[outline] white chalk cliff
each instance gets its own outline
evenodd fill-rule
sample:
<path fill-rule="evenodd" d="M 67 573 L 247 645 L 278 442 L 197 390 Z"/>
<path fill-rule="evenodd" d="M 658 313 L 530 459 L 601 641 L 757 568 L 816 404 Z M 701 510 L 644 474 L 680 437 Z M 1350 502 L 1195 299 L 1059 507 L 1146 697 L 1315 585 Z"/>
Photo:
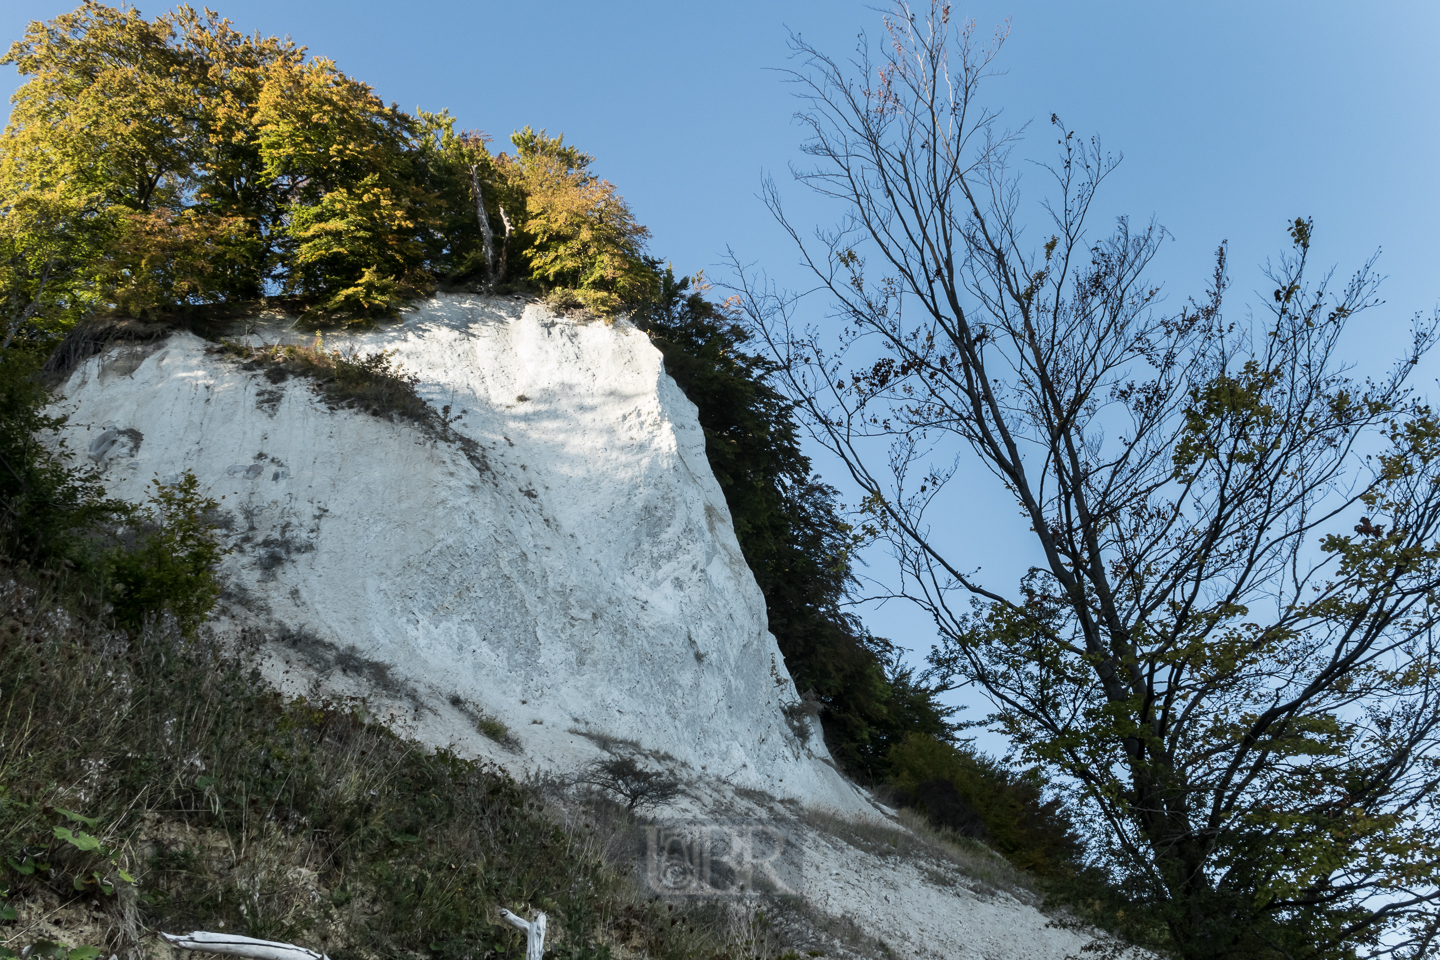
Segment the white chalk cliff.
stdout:
<path fill-rule="evenodd" d="M 269 638 L 276 671 L 294 687 L 383 698 L 430 734 L 516 765 L 561 765 L 592 750 L 595 739 L 630 740 L 716 781 L 853 810 L 859 797 L 830 767 L 822 740 L 782 711 L 798 699 L 766 622 L 763 598 L 741 554 L 722 492 L 707 463 L 695 409 L 669 378 L 647 336 L 625 323 L 575 322 L 514 300 L 448 297 L 431 301 L 380 331 L 329 339 L 325 347 L 364 354 L 389 350 L 434 408 L 450 407 L 456 443 L 410 423 L 327 407 L 304 379 L 273 383 L 189 333 L 92 358 L 71 374 L 63 392 L 71 413 L 71 448 L 92 453 L 112 494 L 139 501 L 152 480 L 191 471 L 225 511 L 227 600 L 219 628 L 247 627 Z M 507 726 L 518 750 L 500 749 L 477 731 L 474 717 L 490 715 Z"/>
<path fill-rule="evenodd" d="M 380 330 L 326 338 L 326 347 L 363 354 L 389 350 L 431 406 L 449 408 L 450 433 L 327 405 L 303 378 L 274 382 L 186 332 L 147 344 L 120 344 L 79 364 L 60 389 L 69 447 L 93 457 L 111 494 L 141 502 L 153 478 L 169 483 L 188 470 L 223 508 L 229 552 L 221 572 L 226 588 L 214 628 L 262 643 L 271 680 L 296 694 L 362 697 L 426 742 L 498 761 L 513 771 L 572 769 L 616 744 L 738 808 L 738 787 L 849 815 L 875 815 L 875 806 L 834 770 L 813 717 L 784 709 L 799 700 L 767 624 L 762 596 L 740 552 L 723 494 L 708 465 L 695 409 L 669 377 L 648 337 L 626 323 L 579 322 L 517 300 L 449 295 L 429 300 Z M 1055 958 L 1076 950 L 1086 938 L 1051 928 L 1032 906 L 952 879 L 936 886 L 917 865 L 865 854 L 817 833 L 806 840 L 811 903 L 827 913 L 846 914 L 908 956 Z M 251 333 L 252 342 L 297 338 L 276 322 Z"/>

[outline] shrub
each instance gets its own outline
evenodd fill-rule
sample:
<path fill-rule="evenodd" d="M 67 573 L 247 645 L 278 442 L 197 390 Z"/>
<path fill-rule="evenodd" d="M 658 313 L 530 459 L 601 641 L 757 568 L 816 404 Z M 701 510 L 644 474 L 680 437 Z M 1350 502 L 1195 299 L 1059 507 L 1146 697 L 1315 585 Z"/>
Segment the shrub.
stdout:
<path fill-rule="evenodd" d="M 633 847 L 626 846 L 615 864 L 605 859 L 594 835 L 578 821 L 569 831 L 554 822 L 540 795 L 490 765 L 423 748 L 367 718 L 361 704 L 291 700 L 266 687 L 247 654 L 227 651 L 203 635 L 187 642 L 170 623 L 150 620 L 137 636 L 115 635 L 97 623 L 98 605 L 74 592 L 74 580 L 42 578 L 0 565 L 0 685 L 0 887 L 27 925 L 42 909 L 83 907 L 106 932 L 105 954 L 140 955 L 138 940 L 155 929 L 215 929 L 316 946 L 336 960 L 384 956 L 451 958 L 519 955 L 524 936 L 498 921 L 495 908 L 549 911 L 556 958 L 605 958 L 612 943 L 642 935 L 647 955 L 667 959 L 732 956 L 722 929 L 701 928 L 703 904 L 689 914 L 639 899 L 632 877 Z M 93 836 L 111 855 L 76 849 L 55 827 Z M 129 891 L 120 870 L 139 880 Z"/>
<path fill-rule="evenodd" d="M 124 533 L 125 546 L 113 556 L 111 601 L 116 624 L 139 631 L 146 619 L 167 611 L 175 617 L 182 636 L 191 637 L 213 607 L 221 591 L 214 571 L 224 552 L 214 535 L 217 501 L 200 495 L 198 479 L 187 470 L 173 486 L 154 480 L 148 508 L 134 512 Z"/>
<path fill-rule="evenodd" d="M 904 806 L 914 805 L 924 813 L 933 826 L 951 831 L 960 836 L 985 841 L 989 840 L 983 817 L 959 791 L 952 781 L 940 776 L 917 785 L 911 795 L 896 797 Z"/>
<path fill-rule="evenodd" d="M 935 825 L 956 828 L 955 822 L 972 830 L 977 816 L 990 843 L 1017 866 L 1043 877 L 1070 877 L 1082 868 L 1084 849 L 1067 809 L 1058 797 L 1046 794 L 1045 784 L 1036 770 L 1017 772 L 966 747 L 954 745 L 923 734 L 911 733 L 889 751 L 893 782 L 900 794 L 899 799 L 921 807 Z M 936 784 L 937 780 L 951 785 L 949 790 Z M 961 835 L 977 836 L 962 829 L 956 829 Z"/>
<path fill-rule="evenodd" d="M 679 782 L 657 771 L 644 769 L 631 757 L 612 757 L 595 761 L 588 765 L 576 779 L 577 783 L 592 785 L 618 796 L 625 804 L 627 810 L 633 811 L 640 808 L 658 806 L 677 798 L 681 793 Z"/>
<path fill-rule="evenodd" d="M 87 534 L 99 523 L 123 513 L 124 506 L 106 497 L 95 471 L 73 467 L 62 444 L 52 437 L 65 423 L 65 417 L 47 413 L 50 397 L 38 378 L 40 364 L 34 349 L 11 349 L 0 351 L 0 550 L 40 564 L 81 564 L 92 554 Z"/>
<path fill-rule="evenodd" d="M 352 406 L 377 415 L 396 415 L 413 421 L 426 423 L 436 419 L 435 413 L 417 392 L 418 377 L 405 371 L 396 364 L 391 353 L 382 351 L 361 355 L 325 348 L 322 334 L 317 333 L 313 345 L 279 344 L 257 348 L 229 342 L 223 348 L 224 354 L 244 360 L 246 369 L 265 369 L 268 379 L 279 383 L 290 376 L 304 377 L 314 383 L 319 394 L 331 404 Z"/>

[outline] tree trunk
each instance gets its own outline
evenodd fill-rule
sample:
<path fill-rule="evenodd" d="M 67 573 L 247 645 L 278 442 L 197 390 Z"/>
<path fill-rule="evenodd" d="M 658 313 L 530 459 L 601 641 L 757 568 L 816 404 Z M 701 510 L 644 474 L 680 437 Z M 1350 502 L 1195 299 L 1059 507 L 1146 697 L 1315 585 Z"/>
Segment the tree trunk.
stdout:
<path fill-rule="evenodd" d="M 256 939 L 242 936 L 200 931 L 196 931 L 186 935 L 160 934 L 161 938 L 174 947 L 254 960 L 329 960 L 324 954 L 290 944 Z"/>
<path fill-rule="evenodd" d="M 500 282 L 505 275 L 507 267 L 507 257 L 509 241 L 512 231 L 512 224 L 503 207 L 499 205 L 498 209 L 503 224 L 506 229 L 499 253 L 499 264 L 496 282 Z"/>
<path fill-rule="evenodd" d="M 482 235 L 489 280 L 492 289 L 499 280 L 493 232 L 484 207 L 483 194 L 478 171 L 478 164 L 471 164 L 470 170 L 477 217 Z"/>

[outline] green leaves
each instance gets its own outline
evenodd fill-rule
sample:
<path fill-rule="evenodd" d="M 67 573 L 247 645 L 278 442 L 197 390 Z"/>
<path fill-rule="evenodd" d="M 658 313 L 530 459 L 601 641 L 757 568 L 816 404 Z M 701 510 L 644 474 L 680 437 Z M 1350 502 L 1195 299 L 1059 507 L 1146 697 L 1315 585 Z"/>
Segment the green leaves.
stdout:
<path fill-rule="evenodd" d="M 319 59 L 304 65 L 285 63 L 268 74 L 257 105 L 255 130 L 266 180 L 279 195 L 285 218 L 276 231 L 284 258 L 284 285 L 289 292 L 323 300 L 325 310 L 355 316 L 392 313 L 404 299 L 429 286 L 421 238 L 434 216 L 437 199 L 420 183 L 415 142 L 417 123 L 401 111 L 384 105 L 365 85 L 339 72 L 332 61 Z"/>
<path fill-rule="evenodd" d="M 54 811 L 74 822 L 79 823 L 92 829 L 96 828 L 98 821 L 94 818 L 90 818 L 57 806 Z"/>
<path fill-rule="evenodd" d="M 93 852 L 97 851 L 103 854 L 108 852 L 97 838 L 82 831 L 74 834 L 69 828 L 58 826 L 54 828 L 54 836 L 83 852 Z"/>
<path fill-rule="evenodd" d="M 112 560 L 113 604 L 116 622 L 135 630 L 148 618 L 168 609 L 177 618 L 183 635 L 191 637 L 215 603 L 220 589 L 214 572 L 223 554 L 213 531 L 218 502 L 200 494 L 199 480 L 187 470 L 174 485 L 153 480 L 148 508 L 129 519 L 137 527 L 135 547 L 119 551 Z"/>
<path fill-rule="evenodd" d="M 1221 373 L 1210 381 L 1190 388 L 1189 405 L 1183 410 L 1184 426 L 1174 447 L 1173 460 L 1178 476 L 1185 476 L 1190 469 L 1206 461 L 1218 460 L 1225 463 L 1254 464 L 1274 444 L 1270 432 L 1277 422 L 1277 412 L 1266 396 L 1281 380 L 1277 371 L 1262 369 L 1256 360 L 1248 360 L 1236 374 Z"/>
<path fill-rule="evenodd" d="M 553 138 L 527 127 L 511 136 L 517 157 L 496 157 L 497 172 L 525 200 L 525 216 L 520 228 L 529 246 L 524 250 L 533 277 L 545 283 L 570 290 L 586 306 L 605 316 L 613 315 L 622 305 L 636 304 L 658 294 L 661 282 L 652 264 L 643 255 L 649 230 L 637 222 L 612 183 L 596 178 L 589 170 L 593 157 L 563 143 L 563 135 Z"/>
<path fill-rule="evenodd" d="M 30 946 L 25 953 L 26 957 L 38 957 L 50 960 L 96 960 L 102 952 L 94 946 L 82 946 L 71 949 L 55 941 L 40 940 Z M 20 956 L 0 946 L 0 958 Z"/>
<path fill-rule="evenodd" d="M 505 228 L 495 272 L 503 275 L 510 246 L 524 259 L 528 278 L 606 316 L 655 294 L 659 278 L 643 251 L 648 234 L 610 183 L 591 174 L 592 157 L 528 127 L 514 135 L 515 155 L 491 158 L 478 131 L 455 134 L 453 118 L 443 112 L 408 116 L 324 58 L 309 59 L 290 40 L 243 36 L 217 14 L 184 7 L 147 22 L 138 11 L 89 2 L 49 22 L 34 23 L 3 59 L 29 77 L 16 94 L 10 125 L 0 137 L 0 296 L 11 330 L 43 338 L 100 308 L 141 317 L 182 307 L 258 299 L 270 281 L 324 315 L 357 320 L 393 314 L 404 301 L 432 290 L 437 276 L 472 276 L 483 263 L 473 184 L 483 184 L 485 225 Z"/>

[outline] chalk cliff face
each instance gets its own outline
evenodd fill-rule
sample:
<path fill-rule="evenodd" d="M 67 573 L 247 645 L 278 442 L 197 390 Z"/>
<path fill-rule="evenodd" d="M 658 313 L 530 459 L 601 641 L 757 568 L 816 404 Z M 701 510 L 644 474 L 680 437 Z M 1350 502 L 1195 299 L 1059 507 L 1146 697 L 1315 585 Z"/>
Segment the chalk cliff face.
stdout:
<path fill-rule="evenodd" d="M 370 709 L 425 742 L 497 761 L 516 773 L 570 770 L 605 753 L 632 757 L 678 776 L 687 794 L 661 814 L 764 818 L 799 845 L 804 896 L 814 910 L 886 943 L 885 957 L 1033 960 L 1074 955 L 1089 937 L 1052 926 L 1028 895 L 999 892 L 944 858 L 890 850 L 753 790 L 850 815 L 884 815 L 834 771 L 813 718 L 785 714 L 798 699 L 767 625 L 762 596 L 742 558 L 723 496 L 709 468 L 695 409 L 664 372 L 660 356 L 643 334 L 625 324 L 581 323 L 514 300 L 448 296 L 429 301 L 380 331 L 326 339 L 325 348 L 368 354 L 383 349 L 418 380 L 419 393 L 454 420 L 446 431 L 326 406 L 306 379 L 272 380 L 191 334 L 115 347 L 78 365 L 61 389 L 69 447 L 97 463 L 112 494 L 141 502 L 151 481 L 172 482 L 188 469 L 221 504 L 229 553 L 221 571 L 227 588 L 212 626 L 240 642 L 259 642 L 271 680 L 294 694 L 364 698 Z M 248 334 L 256 341 L 299 339 L 277 320 Z"/>
<path fill-rule="evenodd" d="M 576 322 L 515 300 L 448 296 L 429 301 L 379 331 L 327 339 L 325 347 L 362 353 L 389 350 L 435 408 L 449 406 L 454 436 L 352 410 L 330 410 L 304 379 L 274 383 L 185 332 L 157 344 L 117 348 L 79 365 L 62 389 L 71 447 L 94 457 L 112 494 L 141 501 L 150 482 L 192 471 L 225 511 L 229 553 L 222 572 L 227 588 L 216 629 L 263 640 L 273 678 L 296 692 L 362 697 L 408 723 L 426 740 L 499 760 L 512 768 L 570 768 L 616 742 L 697 777 L 850 811 L 865 804 L 833 770 L 813 720 L 784 713 L 798 698 L 767 625 L 762 596 L 740 552 L 721 490 L 709 469 L 695 409 L 664 372 L 660 356 L 642 333 L 624 323 Z M 251 336 L 272 342 L 286 335 L 279 324 Z M 487 717 L 504 723 L 512 742 L 505 746 Z"/>

